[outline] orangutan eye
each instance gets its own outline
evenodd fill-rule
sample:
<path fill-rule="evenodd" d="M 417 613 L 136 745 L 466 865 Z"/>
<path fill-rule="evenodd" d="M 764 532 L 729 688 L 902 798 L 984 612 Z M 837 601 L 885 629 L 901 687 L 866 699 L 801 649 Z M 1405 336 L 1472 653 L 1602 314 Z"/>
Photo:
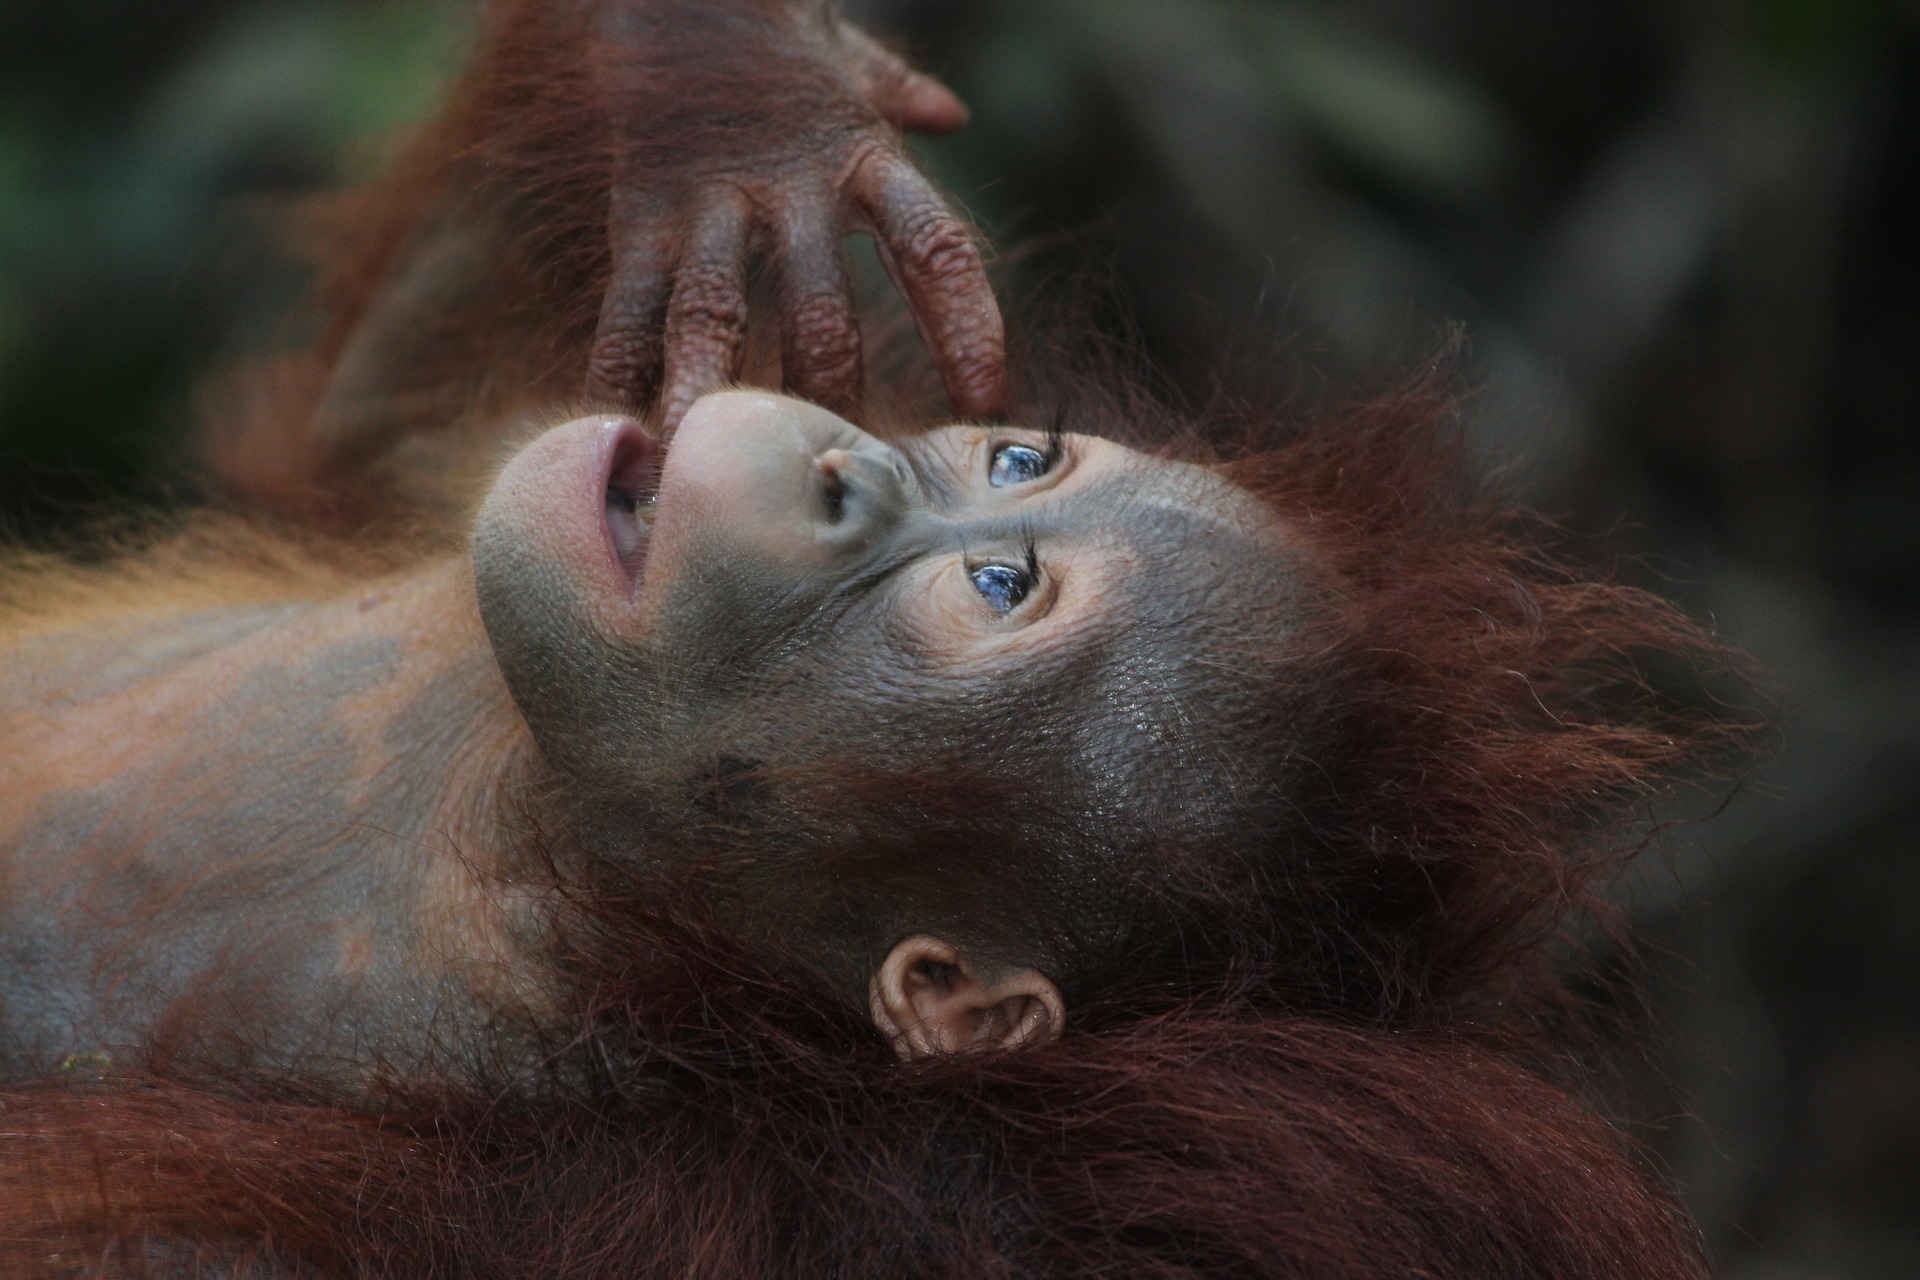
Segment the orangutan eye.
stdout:
<path fill-rule="evenodd" d="M 1004 444 L 995 449 L 991 457 L 989 483 L 994 487 L 1006 487 L 1031 481 L 1045 474 L 1051 466 L 1052 459 L 1048 454 L 1029 446 L 1020 444 Z"/>
<path fill-rule="evenodd" d="M 1031 589 L 1032 579 L 1027 570 L 1005 564 L 987 564 L 971 570 L 971 580 L 976 590 L 996 612 L 1004 614 L 1010 612 L 1024 600 Z"/>

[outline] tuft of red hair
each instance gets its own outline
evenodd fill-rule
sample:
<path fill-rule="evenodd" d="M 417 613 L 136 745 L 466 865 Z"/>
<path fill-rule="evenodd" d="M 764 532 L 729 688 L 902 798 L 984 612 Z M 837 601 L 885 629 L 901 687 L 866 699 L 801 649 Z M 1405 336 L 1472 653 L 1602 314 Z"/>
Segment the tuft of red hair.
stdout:
<path fill-rule="evenodd" d="M 1327 1003 L 1407 1024 L 1562 1011 L 1565 944 L 1612 921 L 1602 890 L 1611 875 L 1648 844 L 1652 807 L 1669 796 L 1675 778 L 1718 779 L 1750 749 L 1756 725 L 1726 697 L 1752 687 L 1752 664 L 1667 601 L 1569 553 L 1570 538 L 1487 483 L 1469 477 L 1450 354 L 1410 387 L 1352 408 L 1276 444 L 1233 450 L 1224 471 L 1266 501 L 1299 539 L 1325 602 L 1297 644 L 1322 681 L 1313 787 L 1299 797 L 1301 820 L 1281 841 L 1314 872 L 1285 878 L 1254 910 L 1318 936 L 1302 967 L 1328 978 Z"/>

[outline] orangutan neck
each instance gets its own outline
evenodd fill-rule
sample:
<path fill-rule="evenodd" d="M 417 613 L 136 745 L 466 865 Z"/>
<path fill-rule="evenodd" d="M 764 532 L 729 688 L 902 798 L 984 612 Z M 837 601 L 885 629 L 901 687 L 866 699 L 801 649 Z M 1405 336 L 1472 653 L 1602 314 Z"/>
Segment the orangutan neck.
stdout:
<path fill-rule="evenodd" d="M 502 791 L 531 746 L 492 661 L 464 561 L 453 561 L 328 602 L 234 607 L 89 624 L 85 634 L 39 632 L 0 654 L 0 754 L 22 763 L 0 779 L 0 938 L 35 944 L 0 950 L 0 991 L 47 994 L 46 1001 L 9 999 L 0 1011 L 0 1061 L 59 1062 L 59 1054 L 144 1043 L 156 1030 L 226 1018 L 217 1035 L 249 1039 L 244 1060 L 417 1059 L 429 1051 L 422 1037 L 458 1040 L 460 1028 L 514 1019 L 544 998 L 525 986 L 522 947 L 535 945 L 532 907 L 519 907 L 500 832 Z M 352 1046 L 327 1039 L 338 1026 L 355 1028 Z M 73 912 L 93 923 L 76 935 Z"/>
<path fill-rule="evenodd" d="M 220 815 L 216 829 L 258 842 L 261 828 L 319 824 L 294 842 L 334 845 L 352 828 L 373 824 L 405 841 L 432 829 L 454 840 L 484 839 L 487 810 L 503 768 L 526 747 L 525 732 L 492 662 L 465 561 L 453 560 L 328 601 L 250 604 L 89 618 L 71 630 L 43 629 L 6 647 L 0 669 L 0 737 L 25 745 L 26 772 L 4 783 L 15 816 L 26 799 L 82 790 L 109 793 L 136 807 L 148 792 L 175 814 Z M 355 844 L 380 841 L 364 832 L 348 837 Z"/>

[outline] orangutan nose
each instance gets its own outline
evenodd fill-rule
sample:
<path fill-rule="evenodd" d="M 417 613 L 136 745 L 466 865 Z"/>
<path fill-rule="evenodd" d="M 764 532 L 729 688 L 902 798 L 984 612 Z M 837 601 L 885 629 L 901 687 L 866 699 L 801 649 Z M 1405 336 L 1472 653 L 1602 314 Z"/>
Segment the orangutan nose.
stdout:
<path fill-rule="evenodd" d="M 902 520 L 910 501 L 911 476 L 894 450 L 864 434 L 854 448 L 836 447 L 823 451 L 814 462 L 815 538 L 820 544 L 836 552 L 855 553 Z"/>

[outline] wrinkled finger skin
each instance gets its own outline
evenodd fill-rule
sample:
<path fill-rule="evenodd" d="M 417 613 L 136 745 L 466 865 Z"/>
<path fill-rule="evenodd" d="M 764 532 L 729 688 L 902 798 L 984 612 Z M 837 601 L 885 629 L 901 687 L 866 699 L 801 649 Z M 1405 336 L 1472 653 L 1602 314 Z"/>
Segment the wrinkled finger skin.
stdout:
<path fill-rule="evenodd" d="M 957 413 L 983 418 L 1001 411 L 1006 393 L 1004 333 L 999 310 L 987 282 L 983 259 L 970 229 L 948 207 L 924 175 L 897 155 L 876 152 L 864 158 L 855 171 L 851 188 L 875 226 L 883 263 L 908 299 Z"/>
<path fill-rule="evenodd" d="M 915 167 L 900 131 L 957 128 L 967 113 L 956 96 L 815 0 L 488 0 L 474 58 L 440 116 L 380 179 L 342 196 L 320 220 L 336 231 L 319 263 L 322 334 L 286 377 L 269 370 L 209 447 L 210 461 L 236 495 L 281 512 L 355 521 L 395 511 L 456 529 L 478 487 L 489 482 L 501 439 L 556 412 L 651 412 L 670 431 L 696 397 L 738 377 L 749 345 L 746 278 L 754 262 L 765 272 L 776 307 L 784 388 L 857 420 L 863 394 L 861 334 L 843 248 L 848 234 L 870 234 L 914 315 L 957 415 L 990 419 L 1006 412 L 1003 328 L 976 234 Z"/>
<path fill-rule="evenodd" d="M 958 414 L 993 416 L 1005 406 L 1004 331 L 975 234 L 914 167 L 898 130 L 946 131 L 965 121 L 960 99 L 843 20 L 830 6 L 798 0 L 604 0 L 593 8 L 592 82 L 614 146 L 608 228 L 612 271 L 588 361 L 586 395 L 631 410 L 644 410 L 658 387 L 662 420 L 670 431 L 694 399 L 737 378 L 745 339 L 745 272 L 749 256 L 760 254 L 772 274 L 780 317 L 785 388 L 842 412 L 856 412 L 862 395 L 860 338 L 842 245 L 850 232 L 873 234 L 915 316 Z"/>

